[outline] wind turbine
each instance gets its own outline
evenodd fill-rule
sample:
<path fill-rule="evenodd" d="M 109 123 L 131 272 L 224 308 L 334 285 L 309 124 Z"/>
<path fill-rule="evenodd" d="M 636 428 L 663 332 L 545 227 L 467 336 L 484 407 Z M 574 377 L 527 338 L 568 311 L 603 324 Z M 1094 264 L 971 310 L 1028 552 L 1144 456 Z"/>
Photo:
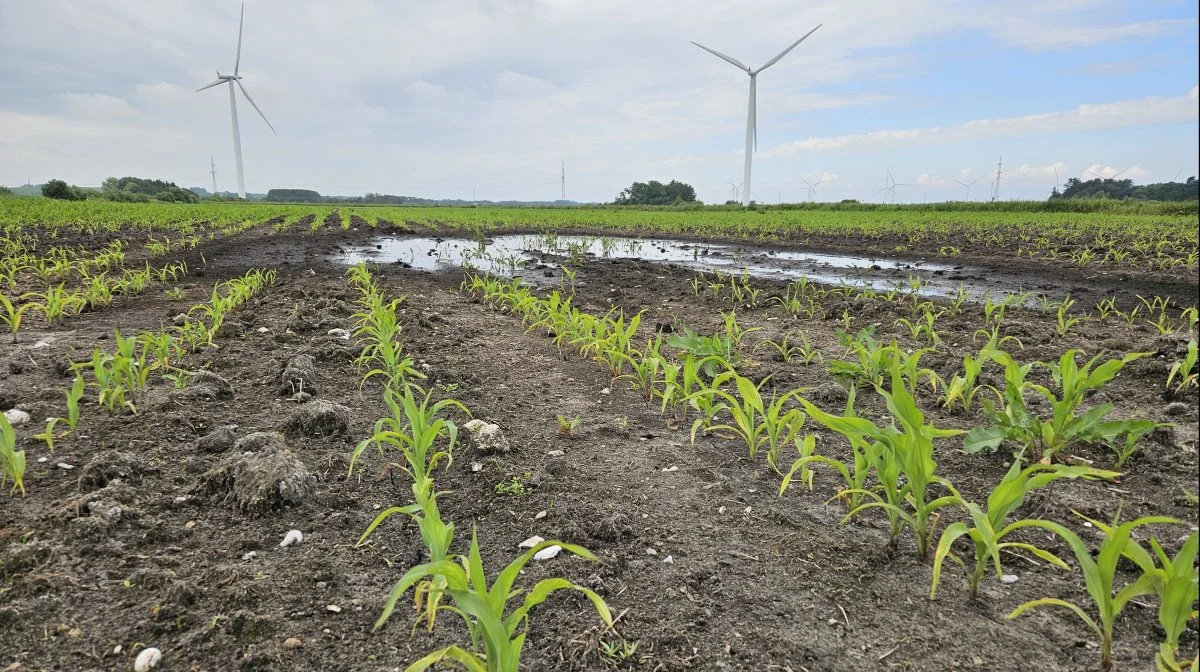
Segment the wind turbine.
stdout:
<path fill-rule="evenodd" d="M 238 193 L 239 198 L 246 199 L 240 136 L 234 87 L 235 83 L 246 99 L 259 114 L 274 134 L 278 135 L 263 113 L 250 96 L 241 81 L 242 77 L 238 74 L 240 63 L 240 56 L 242 41 L 242 30 L 244 22 L 244 3 L 242 3 L 239 31 L 235 60 L 235 67 L 232 75 L 223 75 L 217 70 L 217 80 L 196 90 L 198 92 L 224 83 L 229 85 L 229 93 Z"/>
<path fill-rule="evenodd" d="M 1122 174 L 1131 168 L 1127 168 L 1115 173 L 1111 178 L 1105 178 L 1098 174 L 1090 170 L 1086 170 L 1085 172 L 1103 181 L 1106 180 L 1114 180 Z"/>
<path fill-rule="evenodd" d="M 731 200 L 736 201 L 738 200 L 738 195 L 742 185 L 737 184 L 732 179 L 729 183 L 731 189 Z"/>
<path fill-rule="evenodd" d="M 823 178 L 816 181 L 817 182 L 810 183 L 807 179 L 801 178 L 801 181 L 807 185 L 808 191 L 808 200 L 813 201 L 815 197 L 815 187 L 825 181 Z"/>
<path fill-rule="evenodd" d="M 953 181 L 966 188 L 966 201 L 970 201 L 969 195 L 971 186 L 980 180 L 983 176 L 980 176 L 969 182 L 963 182 L 956 179 Z"/>
<path fill-rule="evenodd" d="M 745 150 L 743 190 L 743 204 L 749 207 L 751 196 L 751 173 L 752 155 L 756 145 L 756 79 L 757 75 L 777 62 L 819 28 L 821 24 L 793 43 L 775 57 L 757 69 L 752 69 L 736 59 L 693 41 L 692 43 L 744 71 L 750 76 L 749 98 Z"/>

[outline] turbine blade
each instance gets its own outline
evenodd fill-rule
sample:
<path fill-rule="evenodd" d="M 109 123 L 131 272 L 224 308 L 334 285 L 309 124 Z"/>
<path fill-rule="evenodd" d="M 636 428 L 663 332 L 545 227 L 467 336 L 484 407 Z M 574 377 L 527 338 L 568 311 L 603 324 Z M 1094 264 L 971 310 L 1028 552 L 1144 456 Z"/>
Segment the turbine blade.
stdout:
<path fill-rule="evenodd" d="M 244 20 L 244 1 L 241 7 L 241 14 L 239 22 L 239 32 L 236 52 L 234 73 L 235 77 L 239 71 L 241 47 L 242 45 L 242 36 Z"/>
<path fill-rule="evenodd" d="M 206 89 L 214 87 L 221 84 L 226 81 L 222 79 L 219 79 L 207 85 L 195 90 L 197 92 L 202 91 Z"/>
<path fill-rule="evenodd" d="M 744 64 L 738 60 L 693 41 L 692 43 L 697 46 L 747 72 L 751 70 Z"/>
<path fill-rule="evenodd" d="M 822 24 L 820 24 L 792 44 L 775 57 L 759 68 L 756 72 L 761 72 L 777 62 L 814 32 L 821 27 Z"/>
<path fill-rule="evenodd" d="M 240 80 L 234 80 L 247 100 L 261 116 L 273 133 L 277 135 L 277 133 L 264 114 L 251 97 Z"/>

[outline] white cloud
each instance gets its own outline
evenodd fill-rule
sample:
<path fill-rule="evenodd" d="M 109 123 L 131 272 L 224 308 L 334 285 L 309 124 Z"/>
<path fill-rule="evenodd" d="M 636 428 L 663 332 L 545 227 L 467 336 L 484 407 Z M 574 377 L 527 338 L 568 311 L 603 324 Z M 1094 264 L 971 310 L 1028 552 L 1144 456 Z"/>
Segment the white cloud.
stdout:
<path fill-rule="evenodd" d="M 1197 119 L 1197 87 L 1193 86 L 1187 95 L 1175 97 L 1150 97 L 1099 104 L 1084 104 L 1070 110 L 1005 118 L 972 120 L 953 127 L 936 127 L 876 131 L 821 138 L 814 137 L 781 145 L 761 153 L 763 157 L 786 156 L 798 153 L 859 149 L 873 146 L 974 140 L 989 137 L 1007 137 L 1119 128 L 1165 122 L 1183 122 Z"/>
<path fill-rule="evenodd" d="M 1116 178 L 1137 180 L 1148 175 L 1148 171 L 1141 166 L 1137 165 L 1124 168 L 1124 169 L 1111 166 L 1105 166 L 1097 163 L 1091 165 L 1080 174 L 1079 178 L 1086 181 L 1093 179 L 1097 176 L 1107 179 L 1111 179 Z"/>
<path fill-rule="evenodd" d="M 922 186 L 939 187 L 944 186 L 949 183 L 947 179 L 934 175 L 922 174 L 917 177 L 917 184 Z"/>
<path fill-rule="evenodd" d="M 1005 168 L 1004 176 L 1011 178 L 1016 177 L 1053 183 L 1057 180 L 1065 180 L 1068 175 L 1068 169 L 1066 164 L 1060 161 L 1049 165 L 1041 166 L 1034 166 L 1027 164 L 1022 164 L 1014 168 Z"/>

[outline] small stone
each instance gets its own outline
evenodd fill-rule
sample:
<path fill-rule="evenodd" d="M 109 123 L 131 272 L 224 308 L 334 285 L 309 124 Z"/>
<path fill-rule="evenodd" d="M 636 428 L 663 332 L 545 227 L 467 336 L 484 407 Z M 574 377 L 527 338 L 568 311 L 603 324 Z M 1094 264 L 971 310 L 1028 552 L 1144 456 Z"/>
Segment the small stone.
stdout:
<path fill-rule="evenodd" d="M 471 463 L 471 471 L 475 473 L 481 472 L 483 468 L 483 464 L 477 461 Z"/>
<path fill-rule="evenodd" d="M 81 629 L 77 627 L 73 627 L 67 633 L 69 637 L 75 638 L 79 637 L 82 633 Z"/>
<path fill-rule="evenodd" d="M 196 520 L 190 520 L 185 523 L 184 527 L 187 529 L 191 529 L 195 528 L 196 524 Z"/>
<path fill-rule="evenodd" d="M 266 327 L 260 327 L 257 329 L 257 333 L 264 334 L 269 332 L 270 330 Z"/>
<path fill-rule="evenodd" d="M 668 473 L 678 471 L 678 467 L 673 465 L 673 466 L 667 468 L 663 468 L 661 472 Z"/>
<path fill-rule="evenodd" d="M 31 417 L 29 413 L 19 409 L 11 409 L 4 412 L 4 416 L 10 425 L 15 426 L 24 424 L 30 421 Z"/>
<path fill-rule="evenodd" d="M 60 462 L 55 465 L 59 468 L 65 470 L 71 470 L 75 468 L 74 466 L 68 463 Z"/>
<path fill-rule="evenodd" d="M 658 551 L 656 549 L 652 548 L 647 548 L 646 550 L 646 554 L 652 556 L 657 555 Z"/>
<path fill-rule="evenodd" d="M 1018 575 L 1006 574 L 1001 576 L 1001 582 L 1007 584 L 1016 583 L 1019 579 Z"/>
<path fill-rule="evenodd" d="M 257 556 L 257 551 L 249 551 L 241 556 L 241 560 L 247 561 L 255 559 Z"/>
<path fill-rule="evenodd" d="M 339 613 L 343 610 L 341 607 L 335 604 L 329 604 L 326 608 L 328 612 L 335 613 Z"/>
<path fill-rule="evenodd" d="M 543 537 L 535 535 L 519 543 L 518 547 L 526 549 L 532 548 L 545 541 Z"/>
<path fill-rule="evenodd" d="M 562 550 L 561 546 L 557 545 L 553 545 L 543 549 L 535 554 L 534 554 L 533 559 L 541 561 L 551 559 L 557 556 Z"/>
<path fill-rule="evenodd" d="M 748 506 L 744 509 L 744 513 L 745 515 L 749 515 L 752 511 L 752 507 Z"/>
<path fill-rule="evenodd" d="M 134 672 L 148 672 L 162 661 L 162 654 L 160 650 L 156 648 L 151 647 L 142 650 L 135 659 L 134 668 Z"/>
<path fill-rule="evenodd" d="M 48 461 L 49 458 L 45 456 L 41 456 L 43 457 L 39 457 L 37 461 L 40 463 L 44 463 Z"/>
<path fill-rule="evenodd" d="M 188 316 L 184 313 L 178 313 L 172 320 L 172 324 L 177 327 L 181 327 L 188 323 Z"/>
<path fill-rule="evenodd" d="M 182 504 L 186 503 L 190 501 L 191 497 L 187 495 L 182 495 L 174 498 L 173 501 L 174 504 Z"/>
<path fill-rule="evenodd" d="M 611 394 L 611 389 L 607 387 L 604 388 L 600 390 L 600 395 L 607 395 Z"/>
<path fill-rule="evenodd" d="M 664 558 L 662 562 L 665 564 L 674 564 L 674 561 L 673 556 L 669 555 Z"/>
<path fill-rule="evenodd" d="M 116 645 L 113 650 L 113 654 L 116 655 L 120 655 L 123 650 L 123 646 L 121 645 Z"/>
<path fill-rule="evenodd" d="M 303 541 L 303 534 L 300 530 L 292 529 L 287 532 L 279 545 L 283 548 L 298 544 Z"/>
<path fill-rule="evenodd" d="M 561 457 L 565 455 L 565 451 L 561 450 L 552 450 L 547 452 L 547 456 L 554 457 Z"/>
<path fill-rule="evenodd" d="M 469 434 L 473 448 L 483 454 L 501 454 L 509 452 L 510 444 L 498 425 L 493 423 L 488 423 L 478 419 L 472 419 L 462 426 Z"/>
<path fill-rule="evenodd" d="M 351 335 L 349 331 L 345 329 L 339 328 L 333 328 L 328 331 L 326 335 L 333 337 L 338 338 L 342 340 L 349 340 Z"/>
<path fill-rule="evenodd" d="M 539 520 L 545 518 L 548 514 L 548 510 L 540 510 L 534 517 L 535 520 Z"/>
<path fill-rule="evenodd" d="M 290 637 L 285 639 L 283 643 L 283 648 L 291 650 L 300 648 L 304 645 L 300 639 L 294 637 Z"/>
<path fill-rule="evenodd" d="M 726 511 L 726 507 L 721 505 L 718 509 L 718 513 L 723 515 Z"/>

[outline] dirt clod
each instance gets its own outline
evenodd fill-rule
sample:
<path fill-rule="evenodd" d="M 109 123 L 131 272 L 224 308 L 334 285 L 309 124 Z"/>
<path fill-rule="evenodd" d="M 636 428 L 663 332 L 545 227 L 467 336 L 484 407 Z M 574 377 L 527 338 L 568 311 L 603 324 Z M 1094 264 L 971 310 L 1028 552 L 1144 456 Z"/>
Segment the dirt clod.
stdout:
<path fill-rule="evenodd" d="M 316 400 L 305 403 L 297 409 L 288 420 L 284 427 L 286 432 L 312 437 L 321 437 L 345 435 L 349 430 L 350 409 L 342 405 L 324 400 Z"/>
<path fill-rule="evenodd" d="M 223 501 L 232 501 L 241 511 L 258 513 L 281 508 L 288 505 L 299 505 L 315 491 L 315 478 L 299 460 L 288 450 L 272 445 L 258 452 L 231 455 L 202 477 L 202 487 L 213 493 L 223 494 Z"/>
<path fill-rule="evenodd" d="M 281 396 L 290 396 L 300 392 L 305 392 L 311 395 L 317 392 L 316 380 L 317 376 L 315 361 L 311 355 L 302 354 L 294 357 L 288 362 L 280 377 L 280 385 L 277 393 Z"/>
<path fill-rule="evenodd" d="M 208 434 L 200 438 L 196 441 L 196 445 L 199 450 L 210 453 L 225 452 L 234 447 L 237 440 L 236 431 L 237 427 L 234 425 L 222 425 L 217 427 Z"/>

